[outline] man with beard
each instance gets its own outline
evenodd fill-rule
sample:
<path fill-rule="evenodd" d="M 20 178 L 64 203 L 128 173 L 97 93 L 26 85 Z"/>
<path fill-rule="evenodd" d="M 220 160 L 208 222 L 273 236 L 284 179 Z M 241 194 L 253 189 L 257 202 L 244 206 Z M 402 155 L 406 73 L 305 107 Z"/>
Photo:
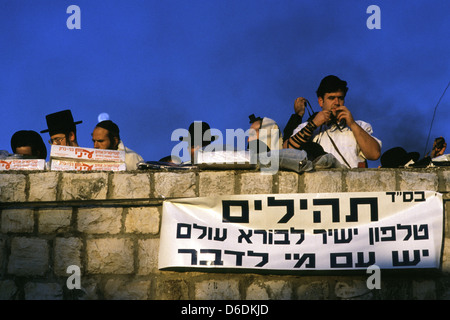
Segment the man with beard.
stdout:
<path fill-rule="evenodd" d="M 71 112 L 71 110 L 65 110 L 47 115 L 46 114 L 46 118 L 48 129 L 40 131 L 42 133 L 49 132 L 50 138 L 49 143 L 52 145 L 56 145 L 71 146 L 78 147 L 76 125 L 82 123 L 82 121 L 77 121 L 75 122 Z"/>
<path fill-rule="evenodd" d="M 125 161 L 127 170 L 136 170 L 138 162 L 143 161 L 143 158 L 138 154 L 132 150 L 124 146 L 124 145 L 120 138 L 118 126 L 110 120 L 104 120 L 106 121 L 99 122 L 94 129 L 92 135 L 92 140 L 94 144 L 94 148 L 99 149 L 105 149 L 114 150 L 125 151 Z"/>

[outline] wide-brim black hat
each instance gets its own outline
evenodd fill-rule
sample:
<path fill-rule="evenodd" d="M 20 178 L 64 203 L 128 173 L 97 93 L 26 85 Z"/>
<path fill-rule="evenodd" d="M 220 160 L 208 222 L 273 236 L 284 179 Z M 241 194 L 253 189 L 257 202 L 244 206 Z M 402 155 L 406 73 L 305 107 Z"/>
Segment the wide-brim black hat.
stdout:
<path fill-rule="evenodd" d="M 53 134 L 64 133 L 71 131 L 75 131 L 75 126 L 83 121 L 74 121 L 72 114 L 70 110 L 64 110 L 62 111 L 46 115 L 46 118 L 48 129 L 40 131 L 42 133 L 49 132 L 51 137 Z"/>
<path fill-rule="evenodd" d="M 249 117 L 249 121 L 250 119 L 249 123 L 251 124 L 259 120 L 264 120 L 260 117 L 257 117 L 253 114 L 252 113 Z"/>
<path fill-rule="evenodd" d="M 419 159 L 420 155 L 418 152 L 408 152 L 401 147 L 395 147 L 388 150 L 382 155 L 380 160 L 382 168 L 396 168 L 401 167 L 405 165 L 412 160 L 415 162 Z"/>
<path fill-rule="evenodd" d="M 180 141 L 187 141 L 191 143 L 191 145 L 195 145 L 195 142 L 197 142 L 197 139 L 202 142 L 202 147 L 203 147 L 209 144 L 217 139 L 217 136 L 215 136 L 211 135 L 211 129 L 208 123 L 207 122 L 199 121 L 195 121 L 190 124 L 188 131 L 189 131 L 189 136 L 187 137 L 182 137 L 181 136 Z M 201 133 L 201 137 L 199 138 L 196 139 L 195 136 L 196 133 Z"/>

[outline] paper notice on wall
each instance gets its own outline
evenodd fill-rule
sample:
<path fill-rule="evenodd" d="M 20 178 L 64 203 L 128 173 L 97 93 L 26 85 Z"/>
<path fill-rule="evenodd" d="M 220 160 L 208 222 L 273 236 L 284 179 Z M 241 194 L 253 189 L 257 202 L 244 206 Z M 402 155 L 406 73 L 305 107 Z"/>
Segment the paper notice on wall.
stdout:
<path fill-rule="evenodd" d="M 118 162 L 106 162 L 84 161 L 55 159 L 51 159 L 51 170 L 56 171 L 126 171 L 126 164 Z"/>
<path fill-rule="evenodd" d="M 125 151 L 117 150 L 98 149 L 92 148 L 75 147 L 67 146 L 56 145 L 52 145 L 51 150 L 50 157 L 53 158 L 72 159 L 92 161 L 118 162 L 125 162 Z"/>
<path fill-rule="evenodd" d="M 43 159 L 1 159 L 0 162 L 0 171 L 9 170 L 45 170 L 45 160 Z"/>
<path fill-rule="evenodd" d="M 88 148 L 66 146 L 52 145 L 50 156 L 50 168 L 54 171 L 126 171 L 125 156 L 125 151 Z"/>

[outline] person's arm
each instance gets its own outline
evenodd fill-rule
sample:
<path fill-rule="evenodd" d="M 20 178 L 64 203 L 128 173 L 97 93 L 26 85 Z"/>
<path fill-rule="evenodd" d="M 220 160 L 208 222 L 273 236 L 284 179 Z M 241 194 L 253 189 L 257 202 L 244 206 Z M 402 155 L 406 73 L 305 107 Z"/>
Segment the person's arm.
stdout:
<path fill-rule="evenodd" d="M 302 123 L 302 116 L 300 116 L 297 114 L 292 114 L 283 132 L 283 142 L 290 138 L 290 137 L 295 129 L 296 128 Z"/>
<path fill-rule="evenodd" d="M 304 145 L 308 142 L 313 134 L 315 129 L 319 127 L 323 124 L 330 120 L 331 111 L 321 110 L 323 111 L 318 112 L 311 117 L 305 127 L 304 127 L 298 132 L 292 136 L 283 143 L 283 148 L 288 148 L 303 149 Z"/>
<path fill-rule="evenodd" d="M 283 142 L 287 140 L 292 134 L 295 129 L 296 128 L 302 123 L 302 119 L 305 111 L 306 99 L 302 97 L 298 97 L 294 102 L 294 114 L 292 114 L 283 132 Z"/>
<path fill-rule="evenodd" d="M 365 157 L 369 160 L 376 160 L 380 157 L 381 153 L 381 148 L 377 140 L 373 137 L 356 123 L 350 111 L 344 106 L 339 106 L 341 107 L 336 108 L 338 121 L 345 119 L 347 125 L 351 130 L 355 138 L 357 143 Z"/>
<path fill-rule="evenodd" d="M 447 145 L 443 137 L 438 137 L 440 138 L 436 138 L 433 144 L 433 148 L 431 152 L 431 158 L 434 158 L 444 154 Z"/>
<path fill-rule="evenodd" d="M 283 148 L 285 148 L 302 149 L 304 145 L 308 142 L 317 126 L 315 125 L 313 121 L 309 121 L 306 125 L 305 127 L 304 127 L 294 135 L 293 135 L 287 139 L 286 140 L 283 144 Z"/>

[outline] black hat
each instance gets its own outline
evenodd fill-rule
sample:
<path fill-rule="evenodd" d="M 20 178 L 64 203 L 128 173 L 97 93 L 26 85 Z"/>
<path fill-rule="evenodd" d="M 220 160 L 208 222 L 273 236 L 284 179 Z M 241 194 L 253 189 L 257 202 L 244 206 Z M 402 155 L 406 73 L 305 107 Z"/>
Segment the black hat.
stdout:
<path fill-rule="evenodd" d="M 30 130 L 22 130 L 15 132 L 11 138 L 11 148 L 13 153 L 16 153 L 16 148 L 26 146 L 30 146 L 32 150 L 32 157 L 34 157 L 42 159 L 46 159 L 47 155 L 47 149 L 45 145 L 41 136 L 36 131 Z"/>
<path fill-rule="evenodd" d="M 401 147 L 395 147 L 388 150 L 382 155 L 380 160 L 382 168 L 396 168 L 401 167 L 408 163 L 412 159 L 415 163 L 419 159 L 420 155 L 418 152 L 413 152 L 407 153 L 407 151 Z"/>
<path fill-rule="evenodd" d="M 249 116 L 249 121 L 250 119 L 249 123 L 251 123 L 251 124 L 259 120 L 264 120 L 260 117 L 255 117 L 255 115 L 253 114 Z"/>
<path fill-rule="evenodd" d="M 46 114 L 46 118 L 48 129 L 40 131 L 42 133 L 49 132 L 50 136 L 60 133 L 64 133 L 76 130 L 74 126 L 83 122 L 81 121 L 74 122 L 72 114 L 70 110 L 65 110 L 47 115 Z"/>
<path fill-rule="evenodd" d="M 189 141 L 193 146 L 197 140 L 194 137 L 194 135 L 199 128 L 200 125 L 201 127 L 201 136 L 199 140 L 201 139 L 202 147 L 206 146 L 212 142 L 216 140 L 216 136 L 212 136 L 210 127 L 208 123 L 201 121 L 195 121 L 190 124 L 188 131 L 189 131 L 189 137 L 181 137 L 180 140 L 185 140 Z"/>

